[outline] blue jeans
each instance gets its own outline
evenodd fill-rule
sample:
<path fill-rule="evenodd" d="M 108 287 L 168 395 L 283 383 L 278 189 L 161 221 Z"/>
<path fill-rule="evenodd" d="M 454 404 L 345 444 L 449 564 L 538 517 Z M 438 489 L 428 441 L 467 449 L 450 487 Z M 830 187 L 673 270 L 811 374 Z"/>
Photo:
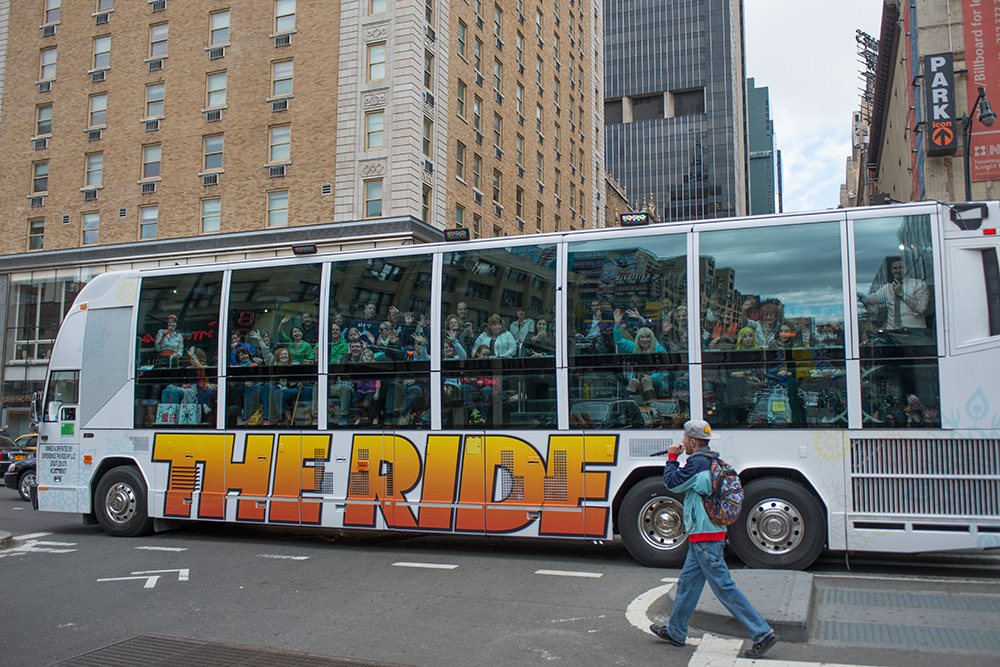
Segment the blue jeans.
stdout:
<path fill-rule="evenodd" d="M 677 592 L 672 613 L 667 627 L 670 635 L 678 641 L 686 641 L 689 620 L 695 609 L 707 580 L 717 598 L 746 629 L 754 643 L 759 642 L 773 630 L 765 620 L 750 603 L 744 594 L 735 586 L 723 556 L 724 540 L 700 542 L 689 542 L 689 549 L 677 583 Z"/>

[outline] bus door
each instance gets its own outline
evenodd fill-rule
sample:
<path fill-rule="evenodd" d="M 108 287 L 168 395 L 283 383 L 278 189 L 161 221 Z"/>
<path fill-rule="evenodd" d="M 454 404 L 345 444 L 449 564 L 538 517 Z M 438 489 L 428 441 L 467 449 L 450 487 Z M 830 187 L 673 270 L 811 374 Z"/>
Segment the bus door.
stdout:
<path fill-rule="evenodd" d="M 79 371 L 75 370 L 51 371 L 45 397 L 45 404 L 37 451 L 36 473 L 39 487 L 39 508 L 71 512 L 80 511 L 77 502 L 77 488 L 86 485 L 80 478 L 80 436 L 78 426 L 79 398 Z"/>

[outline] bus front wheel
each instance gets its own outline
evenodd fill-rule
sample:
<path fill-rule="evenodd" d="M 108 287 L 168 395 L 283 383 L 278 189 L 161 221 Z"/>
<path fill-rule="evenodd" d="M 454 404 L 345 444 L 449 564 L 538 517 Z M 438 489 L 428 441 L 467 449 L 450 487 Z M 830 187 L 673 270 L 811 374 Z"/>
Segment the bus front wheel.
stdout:
<path fill-rule="evenodd" d="M 99 523 L 104 531 L 113 536 L 132 537 L 147 534 L 152 530 L 153 520 L 148 516 L 145 484 L 137 469 L 129 466 L 121 466 L 111 470 L 103 476 L 97 486 L 95 500 L 95 512 Z"/>
<path fill-rule="evenodd" d="M 683 514 L 683 498 L 667 490 L 659 476 L 643 479 L 627 492 L 619 509 L 618 520 L 618 529 L 627 550 L 640 563 L 647 566 L 669 568 L 680 567 L 685 560 L 687 543 Z"/>
<path fill-rule="evenodd" d="M 800 570 L 809 566 L 820 554 L 824 546 L 827 527 L 821 502 L 807 489 L 797 482 L 781 478 L 761 478 L 750 482 L 744 488 L 744 498 L 740 517 L 728 530 L 730 545 L 737 556 L 750 568 Z"/>

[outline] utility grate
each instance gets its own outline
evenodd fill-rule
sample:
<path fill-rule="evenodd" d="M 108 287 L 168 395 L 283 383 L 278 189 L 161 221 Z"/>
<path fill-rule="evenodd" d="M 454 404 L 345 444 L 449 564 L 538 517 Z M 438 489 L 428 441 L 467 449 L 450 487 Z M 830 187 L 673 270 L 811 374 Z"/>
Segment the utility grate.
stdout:
<path fill-rule="evenodd" d="M 216 642 L 160 635 L 149 634 L 136 637 L 57 663 L 58 667 L 165 667 L 179 665 L 187 667 L 214 667 L 218 665 L 239 665 L 253 667 L 408 667 L 400 664 L 325 656 L 254 646 Z"/>
<path fill-rule="evenodd" d="M 963 611 L 1000 614 L 1000 599 L 994 596 L 980 595 L 936 594 L 905 593 L 889 591 L 875 591 L 837 588 L 822 590 L 820 601 L 824 604 L 891 608 Z"/>
<path fill-rule="evenodd" d="M 844 642 L 855 644 L 890 646 L 909 649 L 927 648 L 953 650 L 957 651 L 1000 652 L 1000 637 L 997 633 L 963 628 L 927 627 L 853 622 L 818 621 L 814 639 Z"/>

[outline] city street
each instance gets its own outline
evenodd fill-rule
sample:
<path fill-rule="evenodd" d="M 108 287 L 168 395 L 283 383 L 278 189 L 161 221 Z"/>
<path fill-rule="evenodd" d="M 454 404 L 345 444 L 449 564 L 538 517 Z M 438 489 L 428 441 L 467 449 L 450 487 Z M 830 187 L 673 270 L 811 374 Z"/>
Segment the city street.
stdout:
<path fill-rule="evenodd" d="M 688 648 L 673 648 L 643 631 L 665 606 L 665 592 L 677 570 L 654 570 L 637 565 L 619 544 L 371 534 L 342 535 L 244 525 L 186 524 L 179 530 L 135 539 L 113 539 L 71 515 L 36 513 L 10 490 L 0 493 L 0 528 L 15 536 L 11 545 L 0 553 L 4 603 L 0 651 L 5 664 L 50 665 L 117 644 L 143 639 L 166 649 L 176 640 L 234 644 L 392 664 L 437 666 L 480 665 L 642 665 L 751 664 L 735 657 L 749 644 L 740 638 L 706 635 L 712 628 L 693 628 Z M 995 665 L 1000 651 L 989 641 L 1000 621 L 1000 557 L 976 555 L 850 559 L 826 556 L 811 570 L 816 576 L 816 607 L 809 643 L 780 642 L 763 663 L 777 667 L 797 662 L 867 665 L 945 665 L 960 659 L 966 666 Z"/>

